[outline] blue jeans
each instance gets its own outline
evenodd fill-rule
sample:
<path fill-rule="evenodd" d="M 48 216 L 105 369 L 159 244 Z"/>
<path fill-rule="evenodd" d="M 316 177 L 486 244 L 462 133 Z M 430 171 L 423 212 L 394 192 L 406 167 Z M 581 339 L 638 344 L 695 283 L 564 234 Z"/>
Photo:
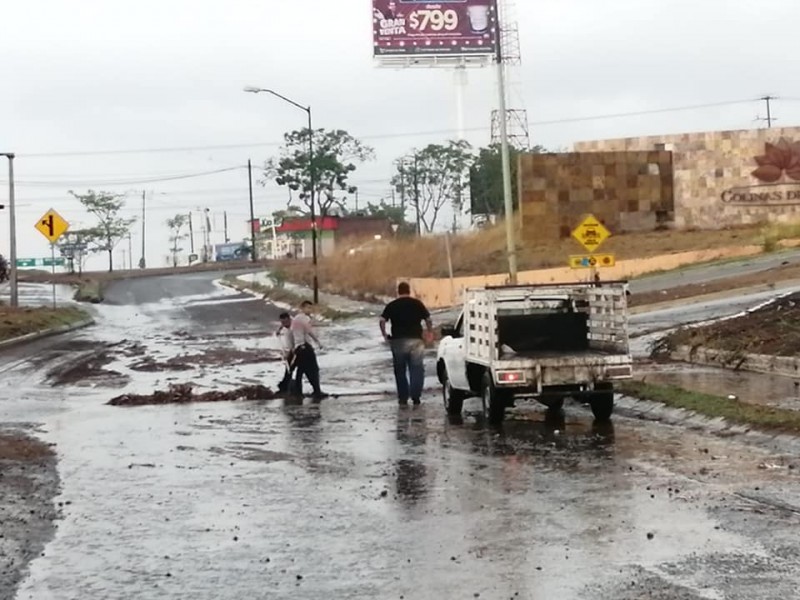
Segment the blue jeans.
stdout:
<path fill-rule="evenodd" d="M 421 339 L 394 339 L 390 340 L 397 390 L 398 400 L 404 403 L 411 399 L 416 402 L 420 400 L 424 384 L 424 378 L 425 374 L 423 361 L 424 343 Z"/>

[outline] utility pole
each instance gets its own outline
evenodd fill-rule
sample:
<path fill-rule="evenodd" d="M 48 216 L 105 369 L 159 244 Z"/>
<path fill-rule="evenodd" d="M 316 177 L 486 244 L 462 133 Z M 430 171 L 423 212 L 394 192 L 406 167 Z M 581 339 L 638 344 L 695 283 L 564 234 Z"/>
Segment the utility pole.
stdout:
<path fill-rule="evenodd" d="M 406 208 L 405 199 L 405 187 L 406 183 L 405 168 L 405 159 L 401 159 L 399 169 L 401 175 L 400 184 L 400 204 L 403 214 L 403 218 L 405 221 L 405 212 Z"/>
<path fill-rule="evenodd" d="M 778 98 L 770 95 L 767 95 L 761 98 L 761 100 L 765 101 L 766 105 L 767 116 L 766 119 L 758 119 L 761 120 L 766 120 L 768 128 L 772 128 L 772 121 L 778 119 L 773 119 L 771 111 L 771 101 Z"/>
<path fill-rule="evenodd" d="M 188 214 L 188 221 L 190 237 L 190 254 L 194 256 L 195 250 L 194 245 L 193 228 L 192 215 L 191 210 Z M 192 261 L 190 258 L 189 262 L 190 266 Z"/>
<path fill-rule="evenodd" d="M 414 168 L 413 179 L 414 193 L 416 212 L 416 224 L 417 236 L 421 236 L 421 224 L 420 201 L 419 192 L 418 169 L 418 157 L 415 150 L 414 157 Z"/>
<path fill-rule="evenodd" d="M 252 169 L 251 160 L 248 158 L 248 170 L 249 192 L 250 223 L 251 247 L 251 261 L 256 263 L 257 259 L 256 238 L 255 224 L 252 177 Z"/>
<path fill-rule="evenodd" d="M 15 307 L 19 306 L 18 285 L 18 273 L 16 263 L 17 258 L 16 237 L 15 191 L 14 172 L 14 153 L 2 153 L 8 159 L 9 187 L 9 216 L 10 232 L 9 236 L 10 244 L 10 254 L 8 263 L 10 291 L 10 306 Z"/>
<path fill-rule="evenodd" d="M 209 214 L 209 208 L 205 208 L 204 211 L 205 216 L 204 233 L 204 252 L 208 263 L 213 257 L 213 253 L 211 243 L 211 224 Z"/>
<path fill-rule="evenodd" d="M 227 211 L 223 211 L 224 227 L 224 238 L 226 245 L 230 240 L 228 234 L 228 228 Z"/>
<path fill-rule="evenodd" d="M 504 215 L 506 230 L 508 262 L 509 268 L 509 280 L 512 285 L 517 284 L 517 261 L 514 222 L 510 158 L 508 138 L 507 121 L 506 77 L 501 40 L 498 33 L 498 38 L 496 42 L 497 51 L 496 56 L 498 92 L 499 98 L 501 149 L 502 173 L 504 204 Z M 501 30 L 502 25 L 498 24 L 497 30 Z"/>
<path fill-rule="evenodd" d="M 146 269 L 146 257 L 145 259 L 146 251 L 145 224 L 146 212 L 146 191 L 142 191 L 142 249 L 141 258 L 139 262 L 139 269 Z"/>

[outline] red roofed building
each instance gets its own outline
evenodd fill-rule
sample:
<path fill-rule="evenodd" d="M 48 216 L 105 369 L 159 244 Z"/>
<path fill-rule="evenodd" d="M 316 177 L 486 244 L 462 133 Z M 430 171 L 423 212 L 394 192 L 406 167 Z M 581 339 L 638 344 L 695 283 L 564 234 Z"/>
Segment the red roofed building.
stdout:
<path fill-rule="evenodd" d="M 327 216 L 316 219 L 318 247 L 321 256 L 329 256 L 334 252 L 336 245 L 348 239 L 372 239 L 389 238 L 394 234 L 389 220 L 381 217 L 349 217 Z M 262 235 L 265 243 L 269 246 L 261 255 L 266 256 L 283 257 L 287 254 L 297 258 L 310 258 L 312 254 L 311 239 L 312 226 L 310 217 L 295 217 L 284 219 L 280 225 L 275 227 L 275 240 L 271 230 L 261 228 L 261 220 L 253 223 L 256 233 Z M 275 250 L 271 251 L 274 243 Z"/>

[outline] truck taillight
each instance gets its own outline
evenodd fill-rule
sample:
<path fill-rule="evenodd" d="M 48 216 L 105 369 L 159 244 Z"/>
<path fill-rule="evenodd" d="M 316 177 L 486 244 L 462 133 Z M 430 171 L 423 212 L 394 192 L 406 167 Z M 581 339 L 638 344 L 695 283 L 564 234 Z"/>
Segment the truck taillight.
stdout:
<path fill-rule="evenodd" d="M 520 371 L 503 371 L 497 373 L 497 377 L 499 382 L 504 383 L 516 383 L 521 382 L 525 380 L 524 372 Z"/>

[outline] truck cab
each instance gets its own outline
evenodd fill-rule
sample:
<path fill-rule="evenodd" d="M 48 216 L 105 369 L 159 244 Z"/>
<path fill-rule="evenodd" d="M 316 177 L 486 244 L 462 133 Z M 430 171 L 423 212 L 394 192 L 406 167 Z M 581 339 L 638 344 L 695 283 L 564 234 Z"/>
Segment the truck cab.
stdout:
<path fill-rule="evenodd" d="M 631 378 L 632 364 L 628 338 L 627 282 L 578 283 L 467 289 L 460 317 L 453 326 L 443 329 L 437 357 L 437 375 L 442 384 L 445 407 L 450 415 L 461 414 L 466 397 L 481 397 L 483 413 L 494 423 L 502 421 L 506 409 L 518 399 L 535 399 L 554 410 L 560 410 L 567 396 L 589 404 L 596 419 L 602 421 L 610 420 L 614 405 L 614 381 Z"/>

